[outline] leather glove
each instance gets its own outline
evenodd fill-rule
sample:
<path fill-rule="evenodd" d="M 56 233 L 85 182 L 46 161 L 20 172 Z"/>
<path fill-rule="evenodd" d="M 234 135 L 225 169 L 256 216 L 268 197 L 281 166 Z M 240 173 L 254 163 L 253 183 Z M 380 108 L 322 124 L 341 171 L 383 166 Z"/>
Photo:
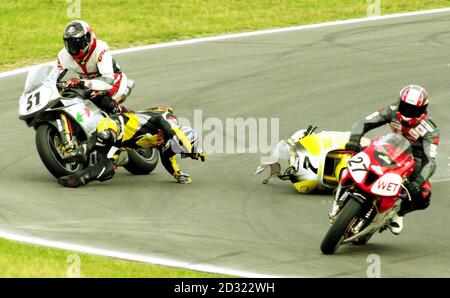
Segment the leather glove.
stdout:
<path fill-rule="evenodd" d="M 200 159 L 203 163 L 206 159 L 206 156 L 204 152 L 200 151 L 196 153 L 192 153 L 191 156 L 191 158 L 196 160 Z"/>
<path fill-rule="evenodd" d="M 361 151 L 361 147 L 359 143 L 353 142 L 348 142 L 345 146 L 345 150 L 358 152 Z"/>
<path fill-rule="evenodd" d="M 174 176 L 178 183 L 183 184 L 189 184 L 193 181 L 192 180 L 189 174 L 184 173 L 180 171 L 177 171 L 174 175 Z"/>
<path fill-rule="evenodd" d="M 350 136 L 349 140 L 345 146 L 345 150 L 358 152 L 361 151 L 360 138 L 356 137 L 358 136 Z"/>
<path fill-rule="evenodd" d="M 409 189 L 413 196 L 421 193 L 422 189 L 422 185 L 424 182 L 422 178 L 420 177 L 416 177 L 418 178 L 410 183 L 409 182 L 408 189 Z"/>
<path fill-rule="evenodd" d="M 71 79 L 70 79 L 66 81 L 67 85 L 68 88 L 83 87 L 84 85 L 83 81 L 80 79 L 73 78 Z"/>
<path fill-rule="evenodd" d="M 411 193 L 416 194 L 417 194 L 421 192 L 421 184 L 419 182 L 415 181 L 409 184 L 411 185 L 409 186 Z"/>

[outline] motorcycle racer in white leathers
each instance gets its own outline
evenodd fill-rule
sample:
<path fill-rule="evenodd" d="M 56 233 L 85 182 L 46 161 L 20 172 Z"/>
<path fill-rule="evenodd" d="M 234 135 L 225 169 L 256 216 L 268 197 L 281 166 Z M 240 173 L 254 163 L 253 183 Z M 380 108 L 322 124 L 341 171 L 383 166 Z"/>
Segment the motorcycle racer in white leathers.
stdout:
<path fill-rule="evenodd" d="M 73 21 L 68 24 L 65 29 L 63 38 L 65 47 L 58 53 L 57 60 L 57 66 L 61 73 L 59 77 L 60 81 L 69 69 L 79 75 L 79 78 L 73 78 L 67 81 L 68 88 L 81 87 L 91 91 L 90 98 L 99 108 L 110 114 L 121 112 L 121 107 L 118 103 L 122 103 L 129 94 L 134 86 L 134 82 L 128 79 L 126 75 L 121 72 L 120 68 L 113 58 L 106 42 L 102 41 L 97 38 L 89 25 L 83 21 Z"/>

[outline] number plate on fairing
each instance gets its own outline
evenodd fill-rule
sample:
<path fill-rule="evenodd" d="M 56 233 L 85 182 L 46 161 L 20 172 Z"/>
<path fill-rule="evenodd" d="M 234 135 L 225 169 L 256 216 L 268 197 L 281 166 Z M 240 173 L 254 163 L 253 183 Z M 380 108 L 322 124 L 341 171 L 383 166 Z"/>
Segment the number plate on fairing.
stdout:
<path fill-rule="evenodd" d="M 367 173 L 368 169 L 370 165 L 370 160 L 369 156 L 365 153 L 361 152 L 351 158 L 348 162 L 348 168 L 352 177 L 357 183 L 361 183 L 364 179 Z"/>
<path fill-rule="evenodd" d="M 40 110 L 46 106 L 51 98 L 52 93 L 52 89 L 43 85 L 42 87 L 38 89 L 33 92 L 23 95 L 20 100 L 19 107 L 19 114 L 23 116 L 30 115 Z"/>

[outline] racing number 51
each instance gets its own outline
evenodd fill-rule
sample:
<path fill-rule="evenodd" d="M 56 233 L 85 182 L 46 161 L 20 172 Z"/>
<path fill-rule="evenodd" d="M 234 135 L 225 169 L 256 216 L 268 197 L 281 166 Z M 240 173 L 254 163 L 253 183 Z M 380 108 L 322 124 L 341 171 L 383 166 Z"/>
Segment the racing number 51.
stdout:
<path fill-rule="evenodd" d="M 35 105 L 36 106 L 40 104 L 40 92 L 36 92 L 38 93 L 32 94 L 27 98 L 27 111 L 31 110 L 31 108 Z M 34 104 L 33 103 L 33 97 L 34 99 Z"/>

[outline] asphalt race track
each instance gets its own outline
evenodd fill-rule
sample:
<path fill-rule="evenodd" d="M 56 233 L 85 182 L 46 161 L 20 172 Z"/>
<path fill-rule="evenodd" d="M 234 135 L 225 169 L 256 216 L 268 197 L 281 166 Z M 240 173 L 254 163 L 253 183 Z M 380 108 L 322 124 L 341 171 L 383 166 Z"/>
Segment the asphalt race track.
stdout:
<path fill-rule="evenodd" d="M 18 99 L 23 89 L 25 74 L 0 79 L 0 136 L 1 140 L 0 169 L 0 230 L 9 232 L 101 248 L 277 276 L 366 276 L 368 255 L 377 254 L 381 259 L 381 276 L 450 277 L 449 179 L 450 43 L 450 13 L 435 14 L 217 41 L 124 54 L 116 57 L 128 75 L 136 80 L 137 86 L 127 103 L 136 110 L 157 105 L 171 105 L 179 116 L 192 118 L 194 109 L 202 109 L 204 118 L 217 117 L 223 120 L 230 117 L 280 118 L 280 138 L 313 123 L 323 130 L 349 130 L 354 121 L 393 101 L 400 89 L 406 84 L 415 83 L 425 86 L 432 95 L 431 114 L 441 128 L 441 144 L 439 150 L 439 166 L 434 177 L 432 204 L 429 209 L 406 216 L 404 232 L 399 237 L 386 232 L 377 235 L 365 246 L 342 246 L 334 256 L 322 256 L 319 246 L 329 226 L 327 215 L 332 203 L 331 195 L 298 195 L 287 182 L 277 181 L 268 185 L 260 184 L 264 177 L 252 175 L 261 154 L 210 154 L 206 163 L 195 161 L 182 161 L 182 169 L 193 176 L 193 185 L 178 185 L 160 166 L 149 176 L 132 176 L 121 168 L 113 180 L 103 183 L 93 183 L 78 189 L 66 189 L 57 185 L 40 161 L 34 143 L 34 131 L 17 119 Z M 369 135 L 386 132 L 385 127 Z"/>

